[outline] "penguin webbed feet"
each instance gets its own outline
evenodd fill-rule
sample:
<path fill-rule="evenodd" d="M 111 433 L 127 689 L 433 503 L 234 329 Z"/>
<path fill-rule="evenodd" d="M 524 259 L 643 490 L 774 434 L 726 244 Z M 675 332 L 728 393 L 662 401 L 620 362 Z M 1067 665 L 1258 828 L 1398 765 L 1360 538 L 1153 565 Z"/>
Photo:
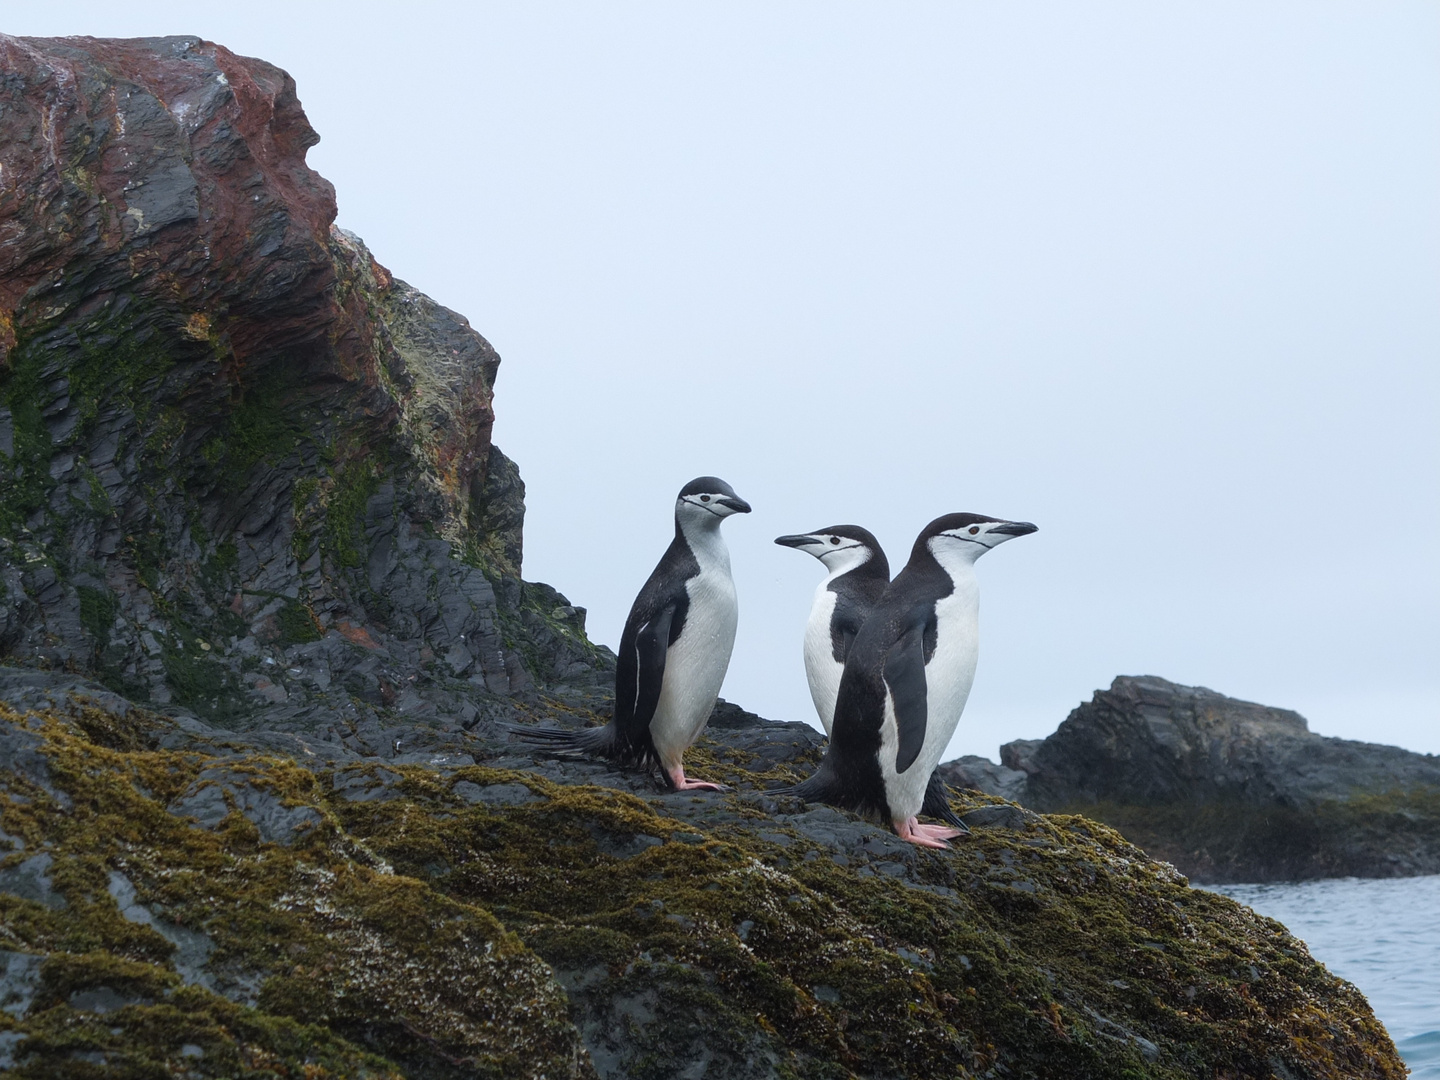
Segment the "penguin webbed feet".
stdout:
<path fill-rule="evenodd" d="M 921 823 L 913 816 L 905 820 L 892 822 L 892 826 L 896 834 L 903 840 L 920 846 L 944 850 L 948 850 L 950 846 L 946 841 L 969 834 L 968 830 Z"/>
<path fill-rule="evenodd" d="M 663 770 L 673 790 L 677 792 L 704 790 L 722 792 L 727 792 L 731 789 L 721 784 L 688 778 L 684 774 L 683 766 L 677 766 L 672 770 Z"/>

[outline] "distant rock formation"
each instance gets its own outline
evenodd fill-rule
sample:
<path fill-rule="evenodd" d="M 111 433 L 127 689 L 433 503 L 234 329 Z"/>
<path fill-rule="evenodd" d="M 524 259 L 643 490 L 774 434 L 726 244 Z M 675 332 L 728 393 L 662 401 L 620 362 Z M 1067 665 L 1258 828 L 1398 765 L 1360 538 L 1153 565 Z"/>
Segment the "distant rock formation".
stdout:
<path fill-rule="evenodd" d="M 1048 739 L 1015 741 L 1003 746 L 1001 767 L 977 757 L 943 766 L 951 784 L 1001 794 L 1041 811 L 1077 811 L 1114 825 L 1148 852 L 1205 881 L 1259 881 L 1330 876 L 1396 876 L 1440 872 L 1440 759 L 1393 747 L 1317 736 L 1297 713 L 1228 698 L 1207 689 L 1180 686 L 1156 677 L 1122 677 L 1075 710 Z"/>

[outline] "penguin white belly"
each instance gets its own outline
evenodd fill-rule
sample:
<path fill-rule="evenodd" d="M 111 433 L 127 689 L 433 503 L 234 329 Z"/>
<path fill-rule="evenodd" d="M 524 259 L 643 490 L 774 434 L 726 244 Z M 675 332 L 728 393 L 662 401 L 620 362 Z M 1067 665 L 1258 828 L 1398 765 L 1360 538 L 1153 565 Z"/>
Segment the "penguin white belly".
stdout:
<path fill-rule="evenodd" d="M 738 610 L 733 582 L 727 567 L 704 570 L 686 584 L 690 603 L 680 637 L 668 648 L 659 698 L 649 731 L 663 766 L 669 769 L 679 767 L 683 753 L 695 741 L 709 719 L 728 668 L 736 634 Z"/>
<path fill-rule="evenodd" d="M 838 598 L 825 582 L 817 589 L 805 635 L 804 658 L 807 680 L 814 705 L 827 736 L 831 731 L 840 682 L 844 668 L 843 663 L 835 662 L 831 622 Z"/>
<path fill-rule="evenodd" d="M 930 779 L 956 729 L 970 692 L 978 660 L 978 595 L 962 587 L 936 603 L 936 649 L 925 669 L 926 685 L 926 722 L 924 739 L 918 756 L 905 772 L 897 772 L 898 729 L 891 692 L 887 689 L 885 718 L 881 731 L 880 765 L 888 803 L 893 817 L 899 821 L 918 814 Z"/>

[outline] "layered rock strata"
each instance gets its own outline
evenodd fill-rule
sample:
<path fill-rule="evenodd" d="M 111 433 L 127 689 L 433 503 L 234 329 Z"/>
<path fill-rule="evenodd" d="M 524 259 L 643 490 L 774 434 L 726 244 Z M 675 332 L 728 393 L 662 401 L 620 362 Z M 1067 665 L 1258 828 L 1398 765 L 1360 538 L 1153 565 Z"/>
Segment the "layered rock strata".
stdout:
<path fill-rule="evenodd" d="M 234 727 L 276 718 L 356 728 L 387 709 L 470 722 L 487 701 L 589 674 L 601 657 L 583 638 L 583 615 L 550 589 L 521 585 L 523 483 L 490 438 L 498 355 L 462 318 L 392 277 L 355 237 L 334 228 L 334 189 L 303 162 L 316 140 L 285 72 L 194 38 L 119 41 L 0 38 L 4 129 L 0 145 L 0 655 L 13 663 L 89 674 L 136 701 L 178 706 Z"/>

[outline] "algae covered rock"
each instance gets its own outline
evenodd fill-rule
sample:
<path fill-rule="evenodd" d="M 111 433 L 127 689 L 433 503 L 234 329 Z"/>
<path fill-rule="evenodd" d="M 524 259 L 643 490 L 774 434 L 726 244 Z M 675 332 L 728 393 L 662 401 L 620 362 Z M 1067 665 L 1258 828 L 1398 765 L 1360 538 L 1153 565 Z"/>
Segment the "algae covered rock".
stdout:
<path fill-rule="evenodd" d="M 813 764 L 818 743 L 787 726 L 734 715 L 698 748 L 708 770 L 737 788 L 732 794 L 663 794 L 648 780 L 594 763 L 531 759 L 501 736 L 454 732 L 446 746 L 408 760 L 263 752 L 266 733 L 237 734 L 145 713 L 111 721 L 134 732 L 129 749 L 102 745 L 95 701 L 73 693 L 36 712 L 0 707 L 0 737 L 32 748 L 25 763 L 0 762 L 0 913 L 0 1051 L 17 1076 L 771 1077 L 1403 1077 L 1403 1065 L 1359 992 L 1327 973 L 1285 929 L 1224 897 L 1198 890 L 1103 826 L 1077 817 L 1044 817 L 986 797 L 958 806 L 976 832 L 949 852 L 924 851 L 848 814 L 768 797 L 763 788 Z M 44 890 L 10 888 L 19 867 Z"/>

